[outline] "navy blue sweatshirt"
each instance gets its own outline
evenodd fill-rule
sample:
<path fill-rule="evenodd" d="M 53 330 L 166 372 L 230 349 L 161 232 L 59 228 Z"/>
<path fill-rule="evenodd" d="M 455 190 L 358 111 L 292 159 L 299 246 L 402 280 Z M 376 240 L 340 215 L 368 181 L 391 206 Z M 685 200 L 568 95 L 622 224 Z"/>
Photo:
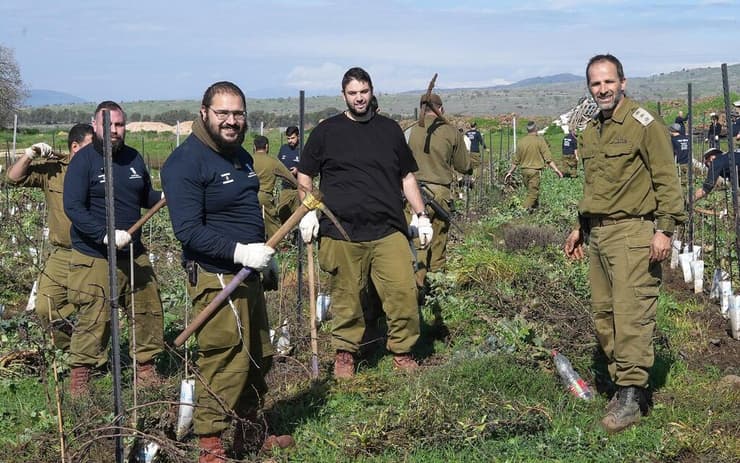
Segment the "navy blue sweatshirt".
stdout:
<path fill-rule="evenodd" d="M 243 267 L 232 260 L 237 242 L 245 244 L 264 242 L 264 224 L 258 198 L 259 180 L 253 168 L 252 156 L 241 147 L 231 158 L 212 150 L 192 133 L 168 158 L 161 169 L 161 176 L 174 233 L 182 246 L 184 260 L 194 260 L 208 272 L 234 274 Z"/>
<path fill-rule="evenodd" d="M 719 177 L 722 177 L 729 180 L 731 178 L 730 163 L 730 158 L 729 153 L 723 153 L 715 158 L 713 162 L 710 165 L 708 175 L 701 188 L 708 194 L 712 191 Z M 736 151 L 735 154 L 735 159 L 736 167 L 740 167 L 740 152 Z"/>
<path fill-rule="evenodd" d="M 95 147 L 95 143 L 91 143 L 79 151 L 71 160 L 65 177 L 63 201 L 65 213 L 73 224 L 70 231 L 73 249 L 89 256 L 107 258 L 107 246 L 102 243 L 107 232 L 106 219 L 104 157 Z M 144 162 L 137 150 L 125 145 L 113 157 L 113 172 L 115 223 L 115 230 L 127 230 L 141 218 L 141 209 L 151 207 L 161 199 L 161 192 L 152 189 L 151 179 Z M 137 256 L 145 250 L 141 240 L 141 229 L 133 234 L 134 254 Z M 126 247 L 117 253 L 127 255 L 130 248 Z"/>
<path fill-rule="evenodd" d="M 465 132 L 465 136 L 469 139 L 471 143 L 470 148 L 470 152 L 476 152 L 476 153 L 480 152 L 481 148 L 486 148 L 485 143 L 480 132 L 476 129 L 471 129 Z"/>
<path fill-rule="evenodd" d="M 673 148 L 674 156 L 675 160 L 677 164 L 689 164 L 689 147 L 690 141 L 688 136 L 682 135 L 679 132 L 679 135 L 671 136 L 671 140 Z"/>
<path fill-rule="evenodd" d="M 280 149 L 277 157 L 288 169 L 297 168 L 300 160 L 299 144 L 292 148 L 289 144 L 283 144 Z M 295 186 L 291 183 L 287 181 L 283 180 L 282 185 L 283 189 L 295 189 Z"/>

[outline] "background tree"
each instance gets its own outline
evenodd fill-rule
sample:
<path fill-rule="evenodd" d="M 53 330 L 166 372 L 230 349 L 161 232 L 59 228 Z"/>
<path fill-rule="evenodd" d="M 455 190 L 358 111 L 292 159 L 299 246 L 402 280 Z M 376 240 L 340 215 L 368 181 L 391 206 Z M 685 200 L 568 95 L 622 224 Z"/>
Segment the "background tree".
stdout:
<path fill-rule="evenodd" d="M 13 115 L 22 102 L 26 95 L 24 90 L 19 68 L 14 56 L 13 50 L 0 44 L 0 127 L 6 126 L 12 121 Z"/>

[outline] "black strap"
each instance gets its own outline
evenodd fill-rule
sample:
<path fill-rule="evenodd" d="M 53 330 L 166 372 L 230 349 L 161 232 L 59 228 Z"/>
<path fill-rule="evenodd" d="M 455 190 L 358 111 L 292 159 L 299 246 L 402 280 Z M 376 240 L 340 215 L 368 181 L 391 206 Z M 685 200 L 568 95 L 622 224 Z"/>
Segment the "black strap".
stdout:
<path fill-rule="evenodd" d="M 431 137 L 435 130 L 440 126 L 445 124 L 445 120 L 437 117 L 427 129 L 427 133 L 424 146 L 424 153 L 430 154 L 430 147 Z"/>

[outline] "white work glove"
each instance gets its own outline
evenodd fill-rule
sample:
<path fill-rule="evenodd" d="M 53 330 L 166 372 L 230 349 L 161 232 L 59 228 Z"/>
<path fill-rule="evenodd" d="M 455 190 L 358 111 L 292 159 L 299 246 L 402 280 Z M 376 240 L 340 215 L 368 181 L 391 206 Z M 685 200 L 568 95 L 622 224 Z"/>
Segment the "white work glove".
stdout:
<path fill-rule="evenodd" d="M 428 217 L 424 216 L 418 218 L 418 223 L 417 227 L 420 245 L 423 249 L 429 246 L 432 240 L 433 236 L 433 231 L 431 223 Z"/>
<path fill-rule="evenodd" d="M 117 249 L 122 249 L 126 247 L 131 241 L 131 235 L 127 231 L 123 230 L 115 230 L 115 244 Z M 108 245 L 108 235 L 106 234 L 103 240 L 103 244 Z"/>
<path fill-rule="evenodd" d="M 37 143 L 28 148 L 25 149 L 25 154 L 29 159 L 33 160 L 40 156 L 43 158 L 48 158 L 52 157 L 53 150 L 51 146 L 45 143 L 41 142 L 42 143 Z"/>
<path fill-rule="evenodd" d="M 306 243 L 310 243 L 314 238 L 318 237 L 319 227 L 319 223 L 316 211 L 315 210 L 311 210 L 302 218 L 299 224 L 299 227 L 303 241 Z"/>
<path fill-rule="evenodd" d="M 410 235 L 414 238 L 419 237 L 419 243 L 422 249 L 427 247 L 431 242 L 433 235 L 433 230 L 429 218 L 425 216 L 420 217 L 416 214 L 413 213 L 409 228 Z"/>
<path fill-rule="evenodd" d="M 237 243 L 236 246 L 233 259 L 235 263 L 248 267 L 257 271 L 262 271 L 268 267 L 270 260 L 275 253 L 274 249 L 262 243 L 253 243 L 247 244 Z"/>

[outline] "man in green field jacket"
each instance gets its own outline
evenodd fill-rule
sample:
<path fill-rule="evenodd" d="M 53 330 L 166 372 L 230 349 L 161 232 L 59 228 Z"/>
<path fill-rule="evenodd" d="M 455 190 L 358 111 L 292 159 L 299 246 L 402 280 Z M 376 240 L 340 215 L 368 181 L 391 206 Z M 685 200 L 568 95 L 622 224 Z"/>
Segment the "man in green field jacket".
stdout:
<path fill-rule="evenodd" d="M 523 181 L 528 191 L 527 196 L 523 204 L 523 208 L 530 212 L 539 206 L 539 196 L 541 173 L 546 166 L 550 166 L 561 179 L 563 175 L 552 160 L 552 157 L 546 141 L 537 134 L 537 127 L 534 121 L 530 121 L 527 125 L 528 134 L 518 143 L 515 155 L 510 169 L 504 178 L 506 182 L 518 165 L 521 169 Z"/>
<path fill-rule="evenodd" d="M 579 205 L 579 226 L 567 237 L 564 253 L 571 259 L 579 259 L 585 256 L 583 245 L 585 236 L 589 236 L 590 281 L 592 292 L 591 301 L 598 340 L 606 356 L 610 375 L 618 390 L 608 405 L 602 425 L 609 432 L 618 432 L 639 421 L 642 412 L 646 411 L 649 372 L 654 362 L 653 338 L 661 273 L 660 263 L 670 255 L 672 234 L 675 228 L 686 220 L 680 185 L 673 161 L 672 148 L 667 130 L 663 123 L 624 94 L 626 83 L 621 63 L 613 55 L 595 55 L 588 63 L 586 75 L 588 87 L 600 110 L 588 124 L 579 141 L 578 150 L 584 166 L 584 195 Z"/>
<path fill-rule="evenodd" d="M 65 351 L 69 350 L 73 327 L 72 318 L 75 308 L 68 298 L 68 276 L 71 253 L 70 222 L 64 212 L 62 195 L 64 180 L 69 162 L 77 151 L 93 141 L 93 127 L 88 124 L 77 124 L 70 129 L 68 136 L 69 155 L 63 155 L 53 152 L 52 147 L 45 143 L 38 143 L 26 149 L 25 153 L 10 167 L 6 175 L 7 182 L 15 186 L 38 188 L 44 192 L 48 216 L 49 241 L 51 246 L 51 251 L 39 278 L 35 311 L 42 326 L 51 330 L 55 346 Z M 104 365 L 107 360 L 107 350 L 98 357 L 97 367 Z"/>

